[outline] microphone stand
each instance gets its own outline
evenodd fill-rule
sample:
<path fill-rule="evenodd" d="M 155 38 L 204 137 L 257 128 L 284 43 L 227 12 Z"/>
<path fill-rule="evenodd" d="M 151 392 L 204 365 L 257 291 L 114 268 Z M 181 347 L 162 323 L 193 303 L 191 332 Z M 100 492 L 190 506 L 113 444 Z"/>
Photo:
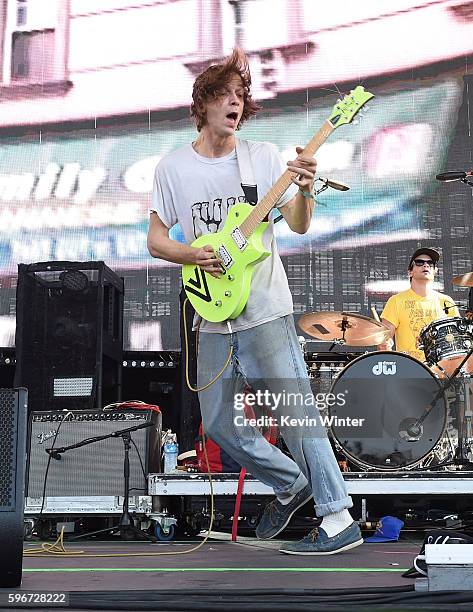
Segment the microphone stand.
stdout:
<path fill-rule="evenodd" d="M 68 538 L 68 542 L 91 536 L 119 531 L 122 539 L 130 539 L 126 536 L 132 534 L 152 542 L 157 542 L 157 538 L 146 533 L 135 526 L 132 518 L 129 512 L 129 480 L 130 472 L 129 453 L 131 445 L 131 433 L 137 430 L 153 426 L 151 420 L 129 428 L 113 432 L 109 434 L 86 439 L 75 444 L 65 447 L 45 449 L 54 459 L 60 459 L 60 454 L 72 449 L 77 448 L 103 440 L 115 437 L 121 437 L 124 444 L 124 463 L 123 467 L 124 481 L 124 495 L 123 510 L 118 525 Z"/>
<path fill-rule="evenodd" d="M 470 410 L 469 391 L 469 386 L 464 375 L 463 383 L 465 398 L 465 408 L 464 413 L 461 417 L 459 408 L 457 411 L 458 423 L 458 446 L 456 450 L 454 459 L 448 462 L 444 461 L 434 466 L 428 468 L 430 469 L 436 469 L 445 467 L 451 465 L 457 465 L 467 467 L 473 469 L 473 463 L 466 458 L 464 454 L 465 449 L 464 422 L 465 417 L 471 418 Z M 473 346 L 459 364 L 450 377 L 448 377 L 443 384 L 441 383 L 440 387 L 433 400 L 425 409 L 422 415 L 411 425 L 407 427 L 407 432 L 411 437 L 416 437 L 422 435 L 422 424 L 438 401 L 444 394 L 444 393 L 453 383 L 463 366 L 473 354 Z"/>

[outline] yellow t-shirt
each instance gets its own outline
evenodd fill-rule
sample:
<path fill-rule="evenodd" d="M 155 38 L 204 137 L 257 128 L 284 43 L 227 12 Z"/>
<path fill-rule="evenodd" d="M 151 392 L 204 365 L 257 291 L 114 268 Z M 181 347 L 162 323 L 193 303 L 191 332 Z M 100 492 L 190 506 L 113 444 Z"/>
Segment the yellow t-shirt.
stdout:
<path fill-rule="evenodd" d="M 423 327 L 436 320 L 448 317 L 460 316 L 457 307 L 449 309 L 447 315 L 443 308 L 454 305 L 454 301 L 448 296 L 434 291 L 428 297 L 421 297 L 410 288 L 389 298 L 381 315 L 385 319 L 394 325 L 396 329 L 395 333 L 396 351 L 405 352 L 421 361 L 426 360 L 423 351 L 417 348 L 419 334 Z"/>

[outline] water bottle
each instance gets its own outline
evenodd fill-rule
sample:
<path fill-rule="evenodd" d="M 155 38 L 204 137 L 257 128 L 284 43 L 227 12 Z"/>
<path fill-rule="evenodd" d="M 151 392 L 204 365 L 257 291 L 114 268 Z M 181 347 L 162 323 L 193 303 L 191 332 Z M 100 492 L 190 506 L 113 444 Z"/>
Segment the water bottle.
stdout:
<path fill-rule="evenodd" d="M 176 471 L 178 454 L 178 446 L 177 441 L 176 434 L 170 434 L 170 435 L 164 444 L 164 473 L 170 473 Z"/>

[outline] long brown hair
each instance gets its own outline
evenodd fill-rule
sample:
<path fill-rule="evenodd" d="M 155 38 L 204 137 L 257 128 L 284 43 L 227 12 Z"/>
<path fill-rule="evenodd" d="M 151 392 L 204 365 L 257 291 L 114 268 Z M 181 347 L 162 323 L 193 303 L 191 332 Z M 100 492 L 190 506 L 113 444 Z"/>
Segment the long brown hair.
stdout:
<path fill-rule="evenodd" d="M 194 83 L 192 97 L 193 101 L 189 112 L 196 122 L 197 128 L 199 132 L 205 124 L 206 116 L 205 106 L 208 101 L 214 100 L 220 96 L 222 90 L 232 77 L 232 76 L 237 75 L 241 78 L 244 95 L 244 105 L 242 115 L 236 129 L 240 129 L 241 126 L 249 117 L 254 116 L 261 107 L 253 101 L 250 93 L 251 79 L 248 62 L 245 54 L 240 48 L 235 48 L 232 53 L 223 63 L 210 66 L 197 77 Z"/>

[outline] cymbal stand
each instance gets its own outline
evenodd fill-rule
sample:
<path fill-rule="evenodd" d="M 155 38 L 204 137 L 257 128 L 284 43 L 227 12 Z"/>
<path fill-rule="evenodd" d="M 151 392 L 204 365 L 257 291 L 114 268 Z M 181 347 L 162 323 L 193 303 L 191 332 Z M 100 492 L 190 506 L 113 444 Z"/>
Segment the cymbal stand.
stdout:
<path fill-rule="evenodd" d="M 461 376 L 463 384 L 464 402 L 463 415 L 458 414 L 459 419 L 458 424 L 458 445 L 455 457 L 459 459 L 465 459 L 465 452 L 471 451 L 470 442 L 472 435 L 472 430 L 471 426 L 472 416 L 470 397 L 470 386 L 471 378 L 470 373 L 462 372 Z M 466 462 L 473 468 L 473 463 L 469 461 Z"/>
<path fill-rule="evenodd" d="M 337 346 L 344 346 L 345 344 L 345 340 L 343 339 L 333 339 L 332 342 L 331 346 L 329 347 L 328 352 L 332 352 L 333 349 Z"/>
<path fill-rule="evenodd" d="M 329 349 L 329 352 L 331 352 L 335 346 L 339 345 L 342 346 L 346 344 L 345 333 L 349 326 L 350 325 L 345 315 L 341 322 L 341 326 L 342 336 L 341 338 L 335 339 L 332 340 L 332 344 Z"/>
<path fill-rule="evenodd" d="M 346 342 L 345 335 L 346 331 L 350 326 L 350 322 L 349 324 L 348 320 L 345 315 L 341 323 L 342 337 L 340 340 L 342 344 L 345 344 Z"/>

